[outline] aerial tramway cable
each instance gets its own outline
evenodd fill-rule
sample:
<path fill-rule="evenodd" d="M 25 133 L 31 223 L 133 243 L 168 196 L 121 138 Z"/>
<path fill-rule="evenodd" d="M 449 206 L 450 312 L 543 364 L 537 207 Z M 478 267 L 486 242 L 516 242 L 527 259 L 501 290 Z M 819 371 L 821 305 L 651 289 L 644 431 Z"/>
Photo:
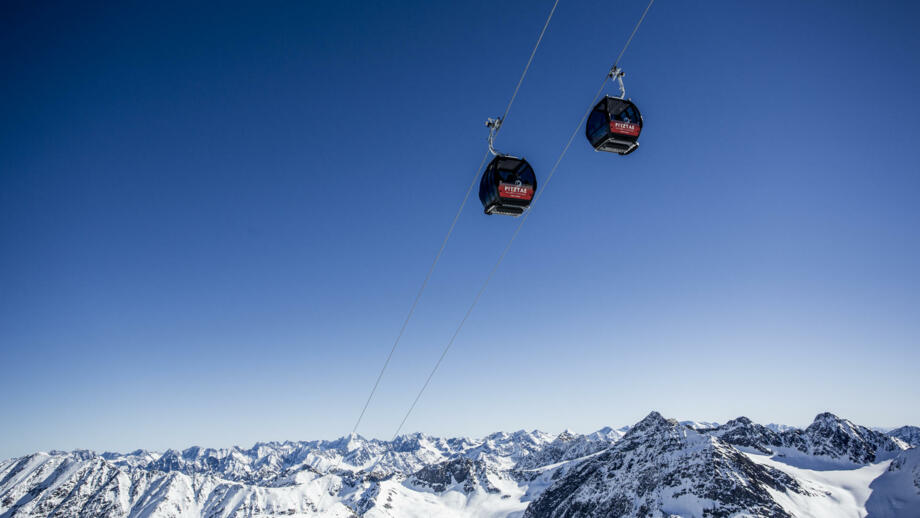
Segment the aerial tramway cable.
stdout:
<path fill-rule="evenodd" d="M 650 0 L 646 8 L 637 23 L 629 37 L 623 48 L 617 57 L 614 63 L 613 68 L 618 68 L 619 63 L 626 51 L 631 42 L 645 18 L 655 0 Z"/>
<path fill-rule="evenodd" d="M 386 358 L 380 370 L 373 386 L 353 427 L 351 434 L 355 434 L 378 388 L 384 374 L 400 341 L 424 291 L 443 253 L 462 212 L 471 194 L 479 179 L 480 173 L 490 154 L 492 139 L 495 135 L 491 136 L 489 149 L 485 153 L 454 217 L 435 257 L 427 272 Z M 508 115 L 541 43 L 560 0 L 555 0 L 542 29 L 500 120 L 503 121 Z"/>
<path fill-rule="evenodd" d="M 608 81 L 615 77 L 619 62 L 646 16 L 655 0 L 650 0 L 648 4 L 633 30 L 610 71 L 605 77 L 586 111 L 572 133 L 543 184 L 543 189 L 536 193 L 529 209 L 524 213 L 522 218 L 508 242 L 477 293 L 469 307 L 448 341 L 442 352 L 393 435 L 393 440 L 397 437 L 418 403 L 469 317 L 472 313 L 491 280 L 503 261 L 530 214 L 535 203 L 545 191 L 546 187 L 553 177 L 575 138 L 584 125 L 585 121 L 600 97 Z"/>

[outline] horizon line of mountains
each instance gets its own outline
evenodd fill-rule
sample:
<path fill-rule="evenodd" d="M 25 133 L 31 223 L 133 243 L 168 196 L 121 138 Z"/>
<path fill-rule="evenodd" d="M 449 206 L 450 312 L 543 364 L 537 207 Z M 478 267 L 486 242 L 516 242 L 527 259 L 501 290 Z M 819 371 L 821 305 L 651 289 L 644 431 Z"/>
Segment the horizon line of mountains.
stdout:
<path fill-rule="evenodd" d="M 920 427 L 906 426 L 883 432 L 860 426 L 825 411 L 805 428 L 758 424 L 742 416 L 723 424 L 674 421 L 653 412 L 633 426 L 614 429 L 607 427 L 592 433 L 497 432 L 480 439 L 431 437 L 420 433 L 402 435 L 391 441 L 364 438 L 356 434 L 329 441 L 292 441 L 257 443 L 251 448 L 189 448 L 158 453 L 140 449 L 126 454 L 85 450 L 41 452 L 0 462 L 0 518 L 56 516 L 130 518 L 200 517 L 217 518 L 252 518 L 264 516 L 398 516 L 421 505 L 442 506 L 430 512 L 467 516 L 499 516 L 533 518 L 623 516 L 730 516 L 740 513 L 750 516 L 793 517 L 799 502 L 824 501 L 815 481 L 802 479 L 798 468 L 857 473 L 863 467 L 889 463 L 884 473 L 869 483 L 875 484 L 884 477 L 898 489 L 877 491 L 862 506 L 886 517 L 914 517 L 918 514 L 898 514 L 898 502 L 920 501 Z M 460 495 L 467 500 L 461 510 L 451 507 Z M 909 493 L 911 476 L 916 487 L 916 495 Z"/>

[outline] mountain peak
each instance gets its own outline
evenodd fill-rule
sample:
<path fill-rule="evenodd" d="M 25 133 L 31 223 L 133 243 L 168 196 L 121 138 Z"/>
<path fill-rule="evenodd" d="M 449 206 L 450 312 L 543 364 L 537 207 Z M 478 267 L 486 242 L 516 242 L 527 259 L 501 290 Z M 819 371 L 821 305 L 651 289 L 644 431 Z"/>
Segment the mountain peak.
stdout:
<path fill-rule="evenodd" d="M 576 439 L 576 434 L 570 430 L 566 429 L 557 436 L 554 440 L 560 442 L 567 442 Z"/>
<path fill-rule="evenodd" d="M 908 445 L 912 447 L 916 447 L 920 446 L 920 427 L 912 426 L 903 426 L 890 431 L 887 435 L 901 440 Z"/>
<path fill-rule="evenodd" d="M 674 419 L 668 419 L 664 417 L 656 411 L 653 411 L 635 425 L 629 429 L 622 439 L 628 442 L 638 443 L 655 442 L 657 437 L 666 436 L 685 436 L 689 433 L 694 433 L 695 431 L 685 427 Z"/>
<path fill-rule="evenodd" d="M 817 415 L 812 423 L 835 423 L 844 421 L 836 415 L 830 412 L 824 412 Z"/>
<path fill-rule="evenodd" d="M 817 415 L 813 423 L 802 432 L 800 437 L 796 434 L 791 435 L 799 442 L 805 441 L 795 446 L 800 450 L 807 451 L 814 455 L 843 459 L 855 464 L 861 464 L 889 459 L 896 455 L 905 445 L 889 436 L 855 424 L 848 420 L 837 416 L 828 411 Z"/>
<path fill-rule="evenodd" d="M 814 421 L 805 429 L 808 431 L 825 435 L 831 433 L 843 433 L 850 436 L 859 436 L 871 431 L 865 428 L 857 426 L 847 419 L 841 418 L 834 414 L 829 412 L 824 412 L 816 416 Z"/>
<path fill-rule="evenodd" d="M 635 425 L 634 428 L 644 427 L 645 428 L 656 426 L 666 426 L 671 423 L 669 420 L 663 417 L 660 413 L 656 411 L 652 411 L 644 418 Z"/>

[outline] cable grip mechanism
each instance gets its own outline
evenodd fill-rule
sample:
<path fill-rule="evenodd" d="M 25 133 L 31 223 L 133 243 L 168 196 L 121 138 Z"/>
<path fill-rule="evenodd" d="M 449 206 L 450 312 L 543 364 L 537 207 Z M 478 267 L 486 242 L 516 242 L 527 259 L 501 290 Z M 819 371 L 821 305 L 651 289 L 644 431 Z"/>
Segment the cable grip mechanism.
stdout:
<path fill-rule="evenodd" d="M 626 94 L 625 85 L 624 87 L 623 77 L 625 77 L 625 72 L 621 69 L 614 65 L 609 72 L 608 77 L 612 79 L 617 81 L 620 91 L 619 99 L 625 99 Z"/>

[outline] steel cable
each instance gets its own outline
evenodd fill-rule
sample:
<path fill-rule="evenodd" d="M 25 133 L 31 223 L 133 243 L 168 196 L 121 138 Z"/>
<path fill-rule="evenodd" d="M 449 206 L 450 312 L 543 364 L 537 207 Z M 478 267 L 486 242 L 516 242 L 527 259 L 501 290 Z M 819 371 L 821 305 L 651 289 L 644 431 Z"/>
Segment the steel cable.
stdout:
<path fill-rule="evenodd" d="M 447 343 L 438 359 L 396 430 L 393 437 L 395 440 L 437 371 L 469 317 L 480 300 L 482 295 L 507 254 L 534 207 L 556 172 L 560 164 L 591 111 L 601 95 L 610 77 L 609 73 L 605 78 L 586 111 L 575 128 L 549 173 L 542 189 L 536 193 L 531 203 L 530 208 L 526 211 L 498 259 L 492 268 L 454 332 Z M 654 0 L 650 0 L 647 6 L 618 56 L 614 66 L 616 67 L 646 16 Z"/>
<path fill-rule="evenodd" d="M 373 386 L 352 429 L 351 435 L 355 434 L 361 423 L 394 354 L 435 269 L 443 253 L 462 212 L 475 186 L 481 171 L 490 154 L 488 150 L 482 159 L 445 236 L 437 253 L 424 279 L 402 324 L 395 340 L 380 370 Z M 560 0 L 555 0 L 553 5 L 511 96 L 502 116 L 502 121 L 507 117 L 532 63 L 558 5 Z M 340 463 L 336 463 L 333 469 L 337 468 Z"/>

